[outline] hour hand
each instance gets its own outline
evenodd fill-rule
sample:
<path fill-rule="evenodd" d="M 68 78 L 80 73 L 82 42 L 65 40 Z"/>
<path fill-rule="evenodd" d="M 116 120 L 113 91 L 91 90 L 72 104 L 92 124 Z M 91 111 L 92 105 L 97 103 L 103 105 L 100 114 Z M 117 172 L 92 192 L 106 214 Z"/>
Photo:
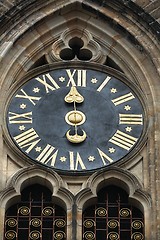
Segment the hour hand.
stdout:
<path fill-rule="evenodd" d="M 84 97 L 78 92 L 75 86 L 72 86 L 69 92 L 65 97 L 65 99 L 64 97 L 65 102 L 70 103 L 74 102 L 78 103 L 82 103 L 84 101 Z"/>

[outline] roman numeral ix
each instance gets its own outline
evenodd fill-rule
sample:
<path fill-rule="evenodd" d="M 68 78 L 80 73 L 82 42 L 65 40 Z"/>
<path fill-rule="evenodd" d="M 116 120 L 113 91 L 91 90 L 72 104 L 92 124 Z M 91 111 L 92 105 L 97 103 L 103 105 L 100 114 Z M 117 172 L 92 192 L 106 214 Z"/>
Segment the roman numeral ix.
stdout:
<path fill-rule="evenodd" d="M 23 124 L 21 123 L 25 124 L 32 123 L 32 112 L 29 112 L 20 114 L 12 112 L 9 112 L 9 123 L 11 124 L 15 123 L 13 124 Z"/>

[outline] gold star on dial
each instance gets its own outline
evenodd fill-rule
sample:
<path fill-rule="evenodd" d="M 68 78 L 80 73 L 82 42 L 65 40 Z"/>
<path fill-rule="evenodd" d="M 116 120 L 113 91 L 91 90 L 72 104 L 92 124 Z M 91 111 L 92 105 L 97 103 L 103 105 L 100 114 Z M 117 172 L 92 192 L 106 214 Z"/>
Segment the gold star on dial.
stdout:
<path fill-rule="evenodd" d="M 99 81 L 95 78 L 92 78 L 91 81 L 94 85 L 95 84 Z"/>
<path fill-rule="evenodd" d="M 24 129 L 25 131 L 25 127 L 26 126 L 23 125 L 19 126 L 19 130 L 23 131 Z"/>
<path fill-rule="evenodd" d="M 109 148 L 108 150 L 110 153 L 114 153 L 116 151 L 115 148 L 111 147 L 113 148 Z"/>
<path fill-rule="evenodd" d="M 94 156 L 90 156 L 89 155 L 88 160 L 93 162 L 95 159 L 95 157 Z"/>
<path fill-rule="evenodd" d="M 59 79 L 60 82 L 64 82 L 65 81 L 65 77 L 62 77 L 62 75 Z"/>
<path fill-rule="evenodd" d="M 132 128 L 131 127 L 127 127 L 124 129 L 128 132 L 131 132 L 132 130 Z"/>
<path fill-rule="evenodd" d="M 33 89 L 34 94 L 35 93 L 39 93 L 40 89 L 37 87 Z"/>
<path fill-rule="evenodd" d="M 24 109 L 28 106 L 25 104 L 21 104 L 20 107 L 22 109 Z"/>
<path fill-rule="evenodd" d="M 36 152 L 40 152 L 42 149 L 42 148 L 37 146 L 36 149 L 35 147 Z"/>
<path fill-rule="evenodd" d="M 131 110 L 131 106 L 129 105 L 127 105 L 123 108 L 127 111 Z"/>
<path fill-rule="evenodd" d="M 117 89 L 115 88 L 111 88 L 110 92 L 111 90 L 111 93 L 116 93 L 117 91 Z"/>
<path fill-rule="evenodd" d="M 65 162 L 67 158 L 65 156 L 61 156 L 63 157 L 60 157 L 60 161 L 63 162 Z"/>

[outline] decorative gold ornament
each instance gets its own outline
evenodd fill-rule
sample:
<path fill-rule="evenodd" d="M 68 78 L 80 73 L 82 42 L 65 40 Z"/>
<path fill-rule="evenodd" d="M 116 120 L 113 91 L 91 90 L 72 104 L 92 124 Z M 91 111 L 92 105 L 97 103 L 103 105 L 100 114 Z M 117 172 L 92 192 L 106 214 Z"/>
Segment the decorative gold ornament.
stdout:
<path fill-rule="evenodd" d="M 115 232 L 110 232 L 108 235 L 108 239 L 115 240 L 119 239 L 119 234 Z"/>
<path fill-rule="evenodd" d="M 84 141 L 87 137 L 87 136 L 84 130 L 82 130 L 82 135 L 79 135 L 77 130 L 77 126 L 81 125 L 85 122 L 86 118 L 86 116 L 81 111 L 77 111 L 76 107 L 76 103 L 81 103 L 84 101 L 84 97 L 78 92 L 75 86 L 72 86 L 69 92 L 66 96 L 64 100 L 68 103 L 74 103 L 74 110 L 67 113 L 65 117 L 65 120 L 69 125 L 74 126 L 75 130 L 75 134 L 71 135 L 70 132 L 70 130 L 67 131 L 66 136 L 67 140 L 72 143 L 80 143 Z"/>
<path fill-rule="evenodd" d="M 85 141 L 85 140 L 87 136 L 84 130 L 82 130 L 83 134 L 84 135 L 80 135 L 76 133 L 74 135 L 70 135 L 70 131 L 71 130 L 67 131 L 66 136 L 69 141 L 73 143 L 80 143 L 84 141 Z"/>
<path fill-rule="evenodd" d="M 29 235 L 30 238 L 34 240 L 37 239 L 39 239 L 41 237 L 41 233 L 38 231 L 32 231 Z"/>
<path fill-rule="evenodd" d="M 13 218 L 8 218 L 10 219 L 6 220 L 5 224 L 9 226 L 10 227 L 15 227 L 17 224 L 17 220 Z"/>
<path fill-rule="evenodd" d="M 85 220 L 83 224 L 86 228 L 90 228 L 94 226 L 95 225 L 95 221 L 92 220 L 92 219 L 89 219 Z"/>
<path fill-rule="evenodd" d="M 54 234 L 54 239 L 60 240 L 64 238 L 66 236 L 65 233 L 66 232 L 60 231 L 56 231 Z"/>
<path fill-rule="evenodd" d="M 75 102 L 78 103 L 82 103 L 84 101 L 84 97 L 78 92 L 75 86 L 72 86 L 69 92 L 66 96 L 64 100 L 66 101 L 64 102 L 71 103 Z"/>
<path fill-rule="evenodd" d="M 86 121 L 86 117 L 84 113 L 80 111 L 74 110 L 69 112 L 68 112 L 65 117 L 65 121 L 70 125 L 73 126 L 77 125 L 77 126 L 81 125 Z"/>
<path fill-rule="evenodd" d="M 144 225 L 142 224 L 144 223 L 138 220 L 136 220 L 132 222 L 132 228 L 137 229 L 139 229 L 143 227 Z"/>
<path fill-rule="evenodd" d="M 119 222 L 116 220 L 111 220 L 106 224 L 111 228 L 117 228 L 115 227 L 119 226 Z"/>
<path fill-rule="evenodd" d="M 30 223 L 32 226 L 37 227 L 41 226 L 42 222 L 40 219 L 36 218 L 35 218 L 31 220 Z"/>
<path fill-rule="evenodd" d="M 28 215 L 30 213 L 30 209 L 26 206 L 23 206 L 19 208 L 18 211 L 20 214 L 24 215 Z"/>
<path fill-rule="evenodd" d="M 86 231 L 84 234 L 84 238 L 88 240 L 92 240 L 95 239 L 95 234 L 91 231 Z"/>
<path fill-rule="evenodd" d="M 143 240 L 144 238 L 143 234 L 138 232 L 136 232 L 132 234 L 131 239 L 138 240 Z"/>
<path fill-rule="evenodd" d="M 103 217 L 107 215 L 107 210 L 105 208 L 101 207 L 100 206 L 97 210 L 96 208 L 96 214 L 101 217 Z"/>
<path fill-rule="evenodd" d="M 61 228 L 65 226 L 66 224 L 66 222 L 62 219 L 58 219 L 54 221 L 54 223 L 57 227 Z"/>
<path fill-rule="evenodd" d="M 46 207 L 42 210 L 42 214 L 46 216 L 49 216 L 53 214 L 54 210 L 52 207 Z"/>
<path fill-rule="evenodd" d="M 123 208 L 119 211 L 120 215 L 120 216 L 124 217 L 128 217 L 132 214 L 131 213 L 130 209 L 126 208 Z"/>
<path fill-rule="evenodd" d="M 10 240 L 11 239 L 13 239 L 17 237 L 17 233 L 15 231 L 11 230 L 10 230 L 5 233 L 5 237 Z"/>

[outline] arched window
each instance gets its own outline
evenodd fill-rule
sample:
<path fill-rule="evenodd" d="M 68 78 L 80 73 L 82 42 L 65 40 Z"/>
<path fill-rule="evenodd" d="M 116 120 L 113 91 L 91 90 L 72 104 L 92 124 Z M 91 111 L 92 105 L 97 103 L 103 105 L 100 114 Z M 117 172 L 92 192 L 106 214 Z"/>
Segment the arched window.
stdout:
<path fill-rule="evenodd" d="M 21 197 L 21 202 L 12 206 L 6 211 L 5 222 L 5 228 L 4 239 L 23 240 L 28 240 L 30 239 L 37 240 L 48 239 L 46 240 L 59 239 L 63 240 L 66 239 L 66 214 L 64 210 L 59 206 L 52 203 L 51 196 L 51 192 L 47 188 L 37 184 L 25 188 L 22 192 Z"/>
<path fill-rule="evenodd" d="M 109 186 L 99 191 L 97 204 L 91 206 L 86 209 L 83 214 L 83 240 L 89 240 L 93 239 L 97 240 L 101 239 L 102 240 L 140 240 L 144 239 L 144 220 L 142 212 L 137 208 L 128 202 L 128 195 L 125 191 L 118 187 L 114 186 Z"/>

